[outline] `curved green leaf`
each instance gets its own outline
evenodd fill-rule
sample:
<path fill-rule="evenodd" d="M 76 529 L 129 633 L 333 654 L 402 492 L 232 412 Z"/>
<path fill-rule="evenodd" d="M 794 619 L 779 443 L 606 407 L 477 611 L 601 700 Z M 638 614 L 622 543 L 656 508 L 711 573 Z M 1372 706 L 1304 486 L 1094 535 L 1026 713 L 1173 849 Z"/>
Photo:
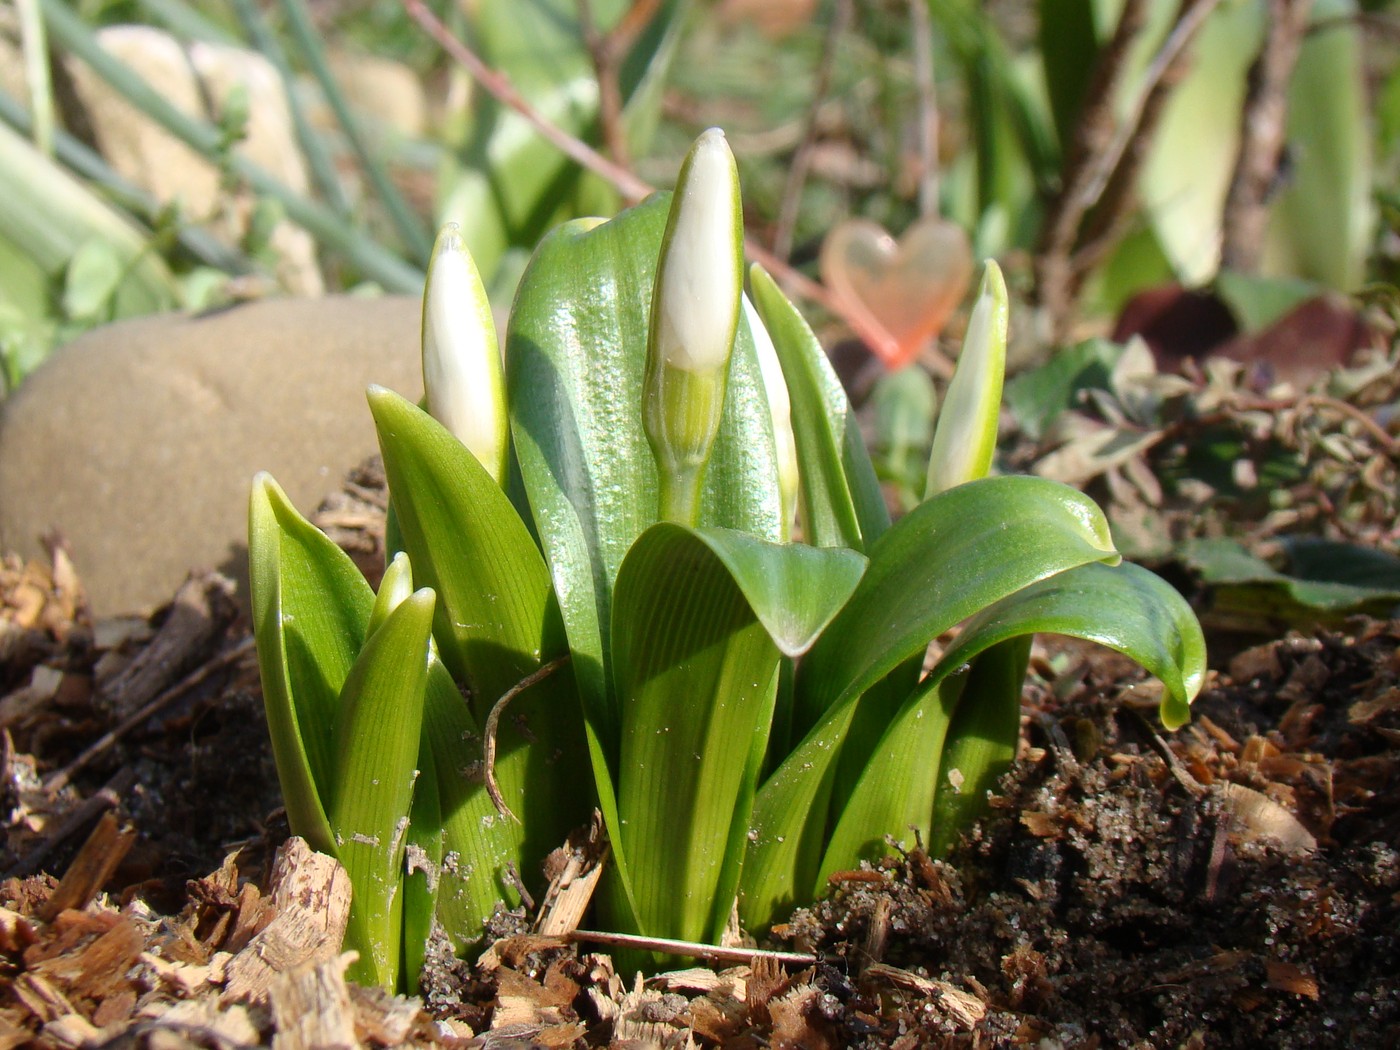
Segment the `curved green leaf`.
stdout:
<path fill-rule="evenodd" d="M 337 759 L 334 792 L 328 815 L 339 858 L 345 867 L 354 891 L 345 945 L 361 953 L 349 972 L 359 981 L 395 990 L 399 971 L 402 926 L 404 851 L 416 778 L 435 595 L 424 588 L 403 601 L 366 642 L 342 689 L 334 742 Z"/>
<path fill-rule="evenodd" d="M 642 395 L 648 323 L 656 263 L 670 201 L 660 194 L 609 222 L 577 221 L 555 230 L 539 247 L 519 286 L 507 337 L 506 367 L 513 435 L 525 488 L 554 582 L 574 658 L 580 690 L 605 746 L 616 740 L 616 713 L 608 699 L 606 659 L 614 582 L 623 559 L 635 539 L 657 519 L 657 471 L 642 425 Z M 700 523 L 736 529 L 775 540 L 783 535 L 776 455 L 767 403 L 748 325 L 741 320 L 730 372 L 723 420 L 705 480 Z"/>
<path fill-rule="evenodd" d="M 419 586 L 431 586 L 440 596 L 434 634 L 450 672 L 473 687 L 473 711 L 481 722 L 497 699 L 540 665 L 548 642 L 546 627 L 551 605 L 550 583 L 544 562 L 510 501 L 470 452 L 437 421 L 401 396 L 379 387 L 371 387 L 368 396 L 378 435 L 398 525 Z"/>
<path fill-rule="evenodd" d="M 780 654 L 728 569 L 702 537 L 681 526 L 662 523 L 642 534 L 620 569 L 614 606 L 614 665 L 621 720 L 616 803 L 619 823 L 609 830 L 636 915 L 614 908 L 613 918 L 635 919 L 642 934 L 709 941 L 720 937 L 731 908 L 757 772 L 765 748 L 779 674 Z"/>
<path fill-rule="evenodd" d="M 865 571 L 868 560 L 857 552 L 841 548 L 821 548 L 795 543 L 777 544 L 729 529 L 703 528 L 692 533 L 724 564 L 775 644 L 784 655 L 794 659 L 807 651 L 849 598 Z M 657 525 L 646 536 L 663 528 Z"/>
<path fill-rule="evenodd" d="M 1065 486 L 1028 476 L 976 480 L 935 496 L 895 524 L 870 551 L 870 565 L 851 598 L 807 656 L 797 675 L 796 706 L 812 730 L 760 790 L 743 881 L 742 914 L 752 929 L 767 924 L 777 910 L 807 896 L 819 866 L 835 764 L 854 722 L 861 716 L 859 697 L 939 634 L 996 601 L 1035 582 L 1088 562 L 1116 560 L 1103 515 L 1089 498 Z M 873 746 L 884 726 L 857 726 L 857 732 Z"/>
<path fill-rule="evenodd" d="M 271 475 L 260 474 L 254 479 L 250 502 L 249 549 L 252 611 L 266 715 L 291 829 L 320 851 L 337 855 L 326 815 L 333 798 L 335 756 L 333 745 L 340 691 L 362 646 L 375 594 L 349 557 L 296 511 Z"/>
<path fill-rule="evenodd" d="M 927 843 L 945 844 L 962 818 L 982 800 L 1014 748 L 1025 654 L 1013 648 L 1018 638 L 1027 646 L 1033 633 L 1056 633 L 1098 642 L 1134 659 L 1163 682 L 1162 718 L 1169 729 L 1189 720 L 1189 705 L 1205 679 L 1205 648 L 1200 626 L 1186 601 L 1161 578 L 1137 565 L 1092 563 L 1071 569 L 1015 593 L 974 616 L 886 730 L 834 831 L 821 867 L 822 875 L 883 854 L 885 835 L 902 838 L 914 827 Z M 949 690 L 950 677 L 972 663 L 966 686 Z M 1001 711 L 968 713 L 969 708 L 1000 705 Z M 950 724 L 964 736 L 952 735 Z"/>
<path fill-rule="evenodd" d="M 791 401 L 791 418 L 799 461 L 802 521 L 808 541 L 819 547 L 839 546 L 862 552 L 889 527 L 889 516 L 881 490 L 847 397 L 821 345 L 802 316 L 764 269 L 756 264 L 749 270 L 754 303 L 777 351 Z"/>
<path fill-rule="evenodd" d="M 1103 514 L 1089 497 L 1065 485 L 1030 476 L 982 478 L 933 496 L 894 525 L 870 551 L 870 565 L 850 601 L 810 653 L 798 676 L 798 691 L 810 724 L 838 700 L 858 695 L 945 630 L 1002 597 L 1040 579 L 1088 561 L 1118 561 Z"/>

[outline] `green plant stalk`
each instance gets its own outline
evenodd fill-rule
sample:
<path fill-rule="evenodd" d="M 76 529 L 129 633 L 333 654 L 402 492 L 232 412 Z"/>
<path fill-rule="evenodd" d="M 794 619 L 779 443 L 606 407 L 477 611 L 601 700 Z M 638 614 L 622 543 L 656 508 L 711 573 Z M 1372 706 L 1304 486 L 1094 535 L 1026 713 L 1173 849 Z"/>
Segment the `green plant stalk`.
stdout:
<path fill-rule="evenodd" d="M 62 129 L 55 129 L 55 158 L 76 174 L 92 182 L 121 208 L 138 216 L 149 225 L 160 219 L 162 206 L 148 193 L 111 169 L 98 154 Z M 182 247 L 203 263 L 228 273 L 241 274 L 252 272 L 256 267 L 246 255 L 205 230 L 182 222 L 176 229 L 176 237 Z M 33 133 L 32 118 L 10 95 L 0 90 L 0 120 L 26 136 Z"/>
<path fill-rule="evenodd" d="M 241 47 L 243 42 L 234 35 L 206 17 L 184 0 L 139 0 L 139 6 L 176 35 L 189 40 L 198 40 L 233 47 Z"/>
<path fill-rule="evenodd" d="M 150 249 L 147 237 L 127 216 L 118 213 L 7 124 L 0 124 L 0 171 L 4 171 L 9 185 L 0 196 L 0 231 L 47 273 L 57 276 L 83 243 L 99 237 L 110 245 L 122 263 L 132 269 L 117 294 L 126 298 L 130 308 L 123 313 L 151 312 L 168 307 L 176 300 L 175 280 L 162 260 Z"/>
<path fill-rule="evenodd" d="M 308 162 L 317 187 L 336 213 L 347 221 L 351 218 L 352 208 L 330 155 L 321 136 L 312 127 L 299 93 L 295 87 L 295 77 L 283 48 L 253 0 L 233 0 L 233 8 L 257 50 L 273 65 L 279 75 L 297 139 Z"/>
<path fill-rule="evenodd" d="M 23 51 L 25 80 L 29 93 L 33 122 L 33 138 L 36 148 L 47 156 L 53 156 L 55 130 L 54 107 L 46 37 L 42 15 L 37 0 L 16 0 L 16 10 L 19 17 L 21 42 Z"/>
<path fill-rule="evenodd" d="M 699 523 L 701 488 L 722 415 L 728 370 L 708 373 L 693 372 L 660 362 L 646 380 L 645 410 L 648 438 L 658 463 L 659 519 L 693 526 Z"/>
<path fill-rule="evenodd" d="M 423 224 L 408 205 L 383 166 L 369 149 L 359 125 L 328 66 L 318 33 L 302 0 L 281 0 L 288 26 L 307 64 L 318 83 L 362 169 L 367 175 L 411 257 L 422 262 L 428 259 L 432 245 L 432 239 Z"/>
<path fill-rule="evenodd" d="M 331 210 L 292 190 L 261 168 L 236 153 L 228 159 L 231 170 L 257 192 L 280 202 L 289 218 L 313 234 L 319 240 L 342 254 L 367 278 L 375 280 L 392 292 L 420 292 L 424 273 L 341 220 Z M 79 17 L 60 0 L 40 0 L 54 41 L 86 63 L 117 92 L 170 133 L 207 158 L 219 158 L 223 148 L 223 134 L 208 123 L 190 117 L 176 109 L 135 72 L 105 51 Z"/>

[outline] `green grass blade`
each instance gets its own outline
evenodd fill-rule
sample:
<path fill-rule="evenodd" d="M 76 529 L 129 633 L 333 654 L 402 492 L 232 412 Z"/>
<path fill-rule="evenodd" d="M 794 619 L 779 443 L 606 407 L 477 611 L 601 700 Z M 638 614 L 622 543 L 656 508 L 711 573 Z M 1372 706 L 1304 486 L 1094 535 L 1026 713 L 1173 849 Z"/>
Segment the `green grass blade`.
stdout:
<path fill-rule="evenodd" d="M 253 0 L 233 0 L 232 6 L 256 50 L 273 65 L 282 83 L 283 94 L 297 139 L 316 185 L 332 210 L 346 221 L 351 221 L 353 210 L 331 156 L 320 133 L 311 125 L 301 93 L 297 90 L 294 73 L 279 39 L 269 26 L 266 18 Z"/>
<path fill-rule="evenodd" d="M 337 854 L 326 818 L 333 796 L 335 758 L 333 744 L 340 691 L 363 644 L 375 595 L 349 557 L 299 514 L 272 478 L 262 473 L 254 480 L 250 505 L 249 547 L 252 613 L 267 715 L 277 767 L 292 830 L 323 852 Z"/>
<path fill-rule="evenodd" d="M 52 39 L 89 66 L 116 91 L 147 116 L 206 158 L 218 160 L 222 153 L 222 133 L 217 129 L 178 110 L 130 68 L 106 52 L 76 13 L 60 0 L 40 0 Z M 227 159 L 230 169 L 260 194 L 276 199 L 284 208 L 288 217 L 328 246 L 342 253 L 365 277 L 380 282 L 388 291 L 420 292 L 424 273 L 386 250 L 352 224 L 343 221 L 329 209 L 290 189 L 263 169 L 236 153 Z"/>
<path fill-rule="evenodd" d="M 756 265 L 749 271 L 754 303 L 775 346 L 791 398 L 793 431 L 797 446 L 801 487 L 800 508 L 807 541 L 817 546 L 840 546 L 863 551 L 889 527 L 888 512 L 847 397 L 817 338 L 799 312 L 762 268 Z"/>
<path fill-rule="evenodd" d="M 432 248 L 432 240 L 420 218 L 414 212 L 393 182 L 384 166 L 371 150 L 327 63 L 320 37 L 303 0 L 282 0 L 281 6 L 287 21 L 287 26 L 353 151 L 361 168 L 373 186 L 411 258 L 425 264 Z"/>
<path fill-rule="evenodd" d="M 366 642 L 342 688 L 334 742 L 336 758 L 335 785 L 328 814 L 339 857 L 354 888 L 345 947 L 359 951 L 361 957 L 346 973 L 353 979 L 395 991 L 400 970 L 403 911 L 404 852 L 417 770 L 434 603 L 433 591 L 423 588 L 402 602 Z"/>

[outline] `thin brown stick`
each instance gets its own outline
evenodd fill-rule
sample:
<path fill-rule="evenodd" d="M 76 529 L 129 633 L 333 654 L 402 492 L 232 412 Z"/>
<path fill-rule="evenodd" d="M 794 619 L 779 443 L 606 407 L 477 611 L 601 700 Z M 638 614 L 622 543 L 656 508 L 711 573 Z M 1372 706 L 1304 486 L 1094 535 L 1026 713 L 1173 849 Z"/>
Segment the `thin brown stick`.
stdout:
<path fill-rule="evenodd" d="M 783 188 L 773 236 L 773 255 L 785 260 L 790 257 L 801 200 L 817 139 L 819 113 L 830 91 L 831 73 L 839 43 L 849 24 L 853 8 L 852 0 L 836 0 L 826 32 L 810 104 L 804 117 L 802 135 L 791 161 Z"/>
<path fill-rule="evenodd" d="M 1289 85 L 1307 29 L 1313 0 L 1269 0 L 1266 35 L 1262 48 L 1249 73 L 1249 86 L 1243 109 L 1239 152 L 1225 202 L 1222 220 L 1222 267 L 1249 273 L 1258 270 L 1269 214 L 1268 201 L 1274 190 L 1285 143 Z"/>
<path fill-rule="evenodd" d="M 495 766 L 499 720 L 508 704 L 522 693 L 540 682 L 569 662 L 571 656 L 567 654 L 540 666 L 507 691 L 492 707 L 483 730 L 483 752 L 484 780 L 488 796 L 499 813 L 518 824 L 522 823 L 505 802 L 495 775 Z"/>
<path fill-rule="evenodd" d="M 201 666 L 148 702 L 90 745 L 67 765 L 54 773 L 44 783 L 45 790 L 50 793 L 60 790 L 70 782 L 73 776 L 110 748 L 124 736 L 213 675 L 229 666 L 253 649 L 256 640 L 250 636 Z"/>
<path fill-rule="evenodd" d="M 591 0 L 577 0 L 583 39 L 593 64 L 599 92 L 599 117 L 601 137 L 610 159 L 624 169 L 629 163 L 629 146 L 627 141 L 620 78 L 621 61 L 637 37 L 654 16 L 661 0 L 633 0 L 628 9 L 609 32 L 600 32 L 593 19 Z"/>
<path fill-rule="evenodd" d="M 404 9 L 438 44 L 496 99 L 518 113 L 543 137 L 573 161 L 607 179 L 633 204 L 654 192 L 653 188 L 626 168 L 612 161 L 544 118 L 516 88 L 507 76 L 491 67 L 452 33 L 421 0 L 403 0 Z"/>
<path fill-rule="evenodd" d="M 1050 202 L 1043 225 L 1036 259 L 1038 300 L 1052 320 L 1056 338 L 1063 336 L 1061 330 L 1069 315 L 1073 295 L 1070 257 L 1086 210 L 1086 188 L 1103 156 L 1112 146 L 1115 115 L 1113 105 L 1127 71 L 1131 45 L 1145 24 L 1146 0 L 1126 0 L 1112 37 L 1099 53 L 1072 139 L 1065 145 L 1060 192 Z"/>
<path fill-rule="evenodd" d="M 939 119 L 933 63 L 932 30 L 927 0 L 909 0 L 913 60 L 918 102 L 917 140 L 920 164 L 918 202 L 920 215 L 926 217 L 939 214 L 939 186 L 940 178 L 938 148 L 939 136 Z"/>
<path fill-rule="evenodd" d="M 504 75 L 493 69 L 451 33 L 421 0 L 402 0 L 406 12 L 494 97 L 523 116 L 538 133 L 572 160 L 608 181 L 629 201 L 639 201 L 656 190 L 626 168 L 609 160 L 574 136 L 552 124 L 534 109 Z M 886 359 L 896 355 L 900 349 L 890 336 L 851 313 L 820 284 L 807 277 L 771 252 L 748 240 L 745 249 L 747 257 L 763 266 L 788 293 L 816 303 L 846 324 L 857 337 Z M 937 351 L 924 355 L 924 363 L 943 379 L 952 376 L 952 363 Z"/>
<path fill-rule="evenodd" d="M 565 943 L 591 943 L 614 947 L 623 947 L 689 957 L 715 962 L 746 964 L 756 959 L 766 959 L 785 966 L 814 966 L 819 959 L 813 954 L 785 952 L 739 947 L 723 947 L 688 941 L 595 931 L 575 930 L 561 936 Z"/>

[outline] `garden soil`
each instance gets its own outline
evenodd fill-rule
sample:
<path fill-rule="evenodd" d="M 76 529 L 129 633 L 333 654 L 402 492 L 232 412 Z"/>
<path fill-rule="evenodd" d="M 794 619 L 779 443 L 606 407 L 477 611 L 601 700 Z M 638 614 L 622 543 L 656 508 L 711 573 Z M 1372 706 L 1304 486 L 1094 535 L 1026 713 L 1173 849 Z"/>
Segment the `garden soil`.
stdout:
<path fill-rule="evenodd" d="M 1024 702 L 1021 753 L 987 816 L 945 861 L 896 847 L 884 864 L 834 875 L 827 898 L 793 916 L 758 950 L 708 965 L 688 960 L 645 982 L 622 970 L 600 946 L 571 935 L 541 935 L 532 912 L 500 913 L 480 951 L 465 961 L 434 951 L 417 997 L 398 999 L 345 984 L 335 922 L 346 903 L 342 872 L 288 838 L 267 738 L 250 632 L 220 576 L 196 574 L 154 619 L 91 621 L 61 544 L 47 561 L 0 566 L 0 739 L 5 823 L 0 884 L 0 1047 L 202 1047 L 331 1045 L 793 1047 L 1400 1047 L 1400 622 L 1360 619 L 1333 633 L 1211 640 L 1213 673 L 1186 729 L 1167 735 L 1155 720 L 1156 685 L 1110 651 L 1048 640 L 1037 646 Z M 383 480 L 365 468 L 320 513 L 319 523 L 368 569 L 379 562 Z M 561 869 L 599 852 L 584 842 L 554 859 Z"/>

